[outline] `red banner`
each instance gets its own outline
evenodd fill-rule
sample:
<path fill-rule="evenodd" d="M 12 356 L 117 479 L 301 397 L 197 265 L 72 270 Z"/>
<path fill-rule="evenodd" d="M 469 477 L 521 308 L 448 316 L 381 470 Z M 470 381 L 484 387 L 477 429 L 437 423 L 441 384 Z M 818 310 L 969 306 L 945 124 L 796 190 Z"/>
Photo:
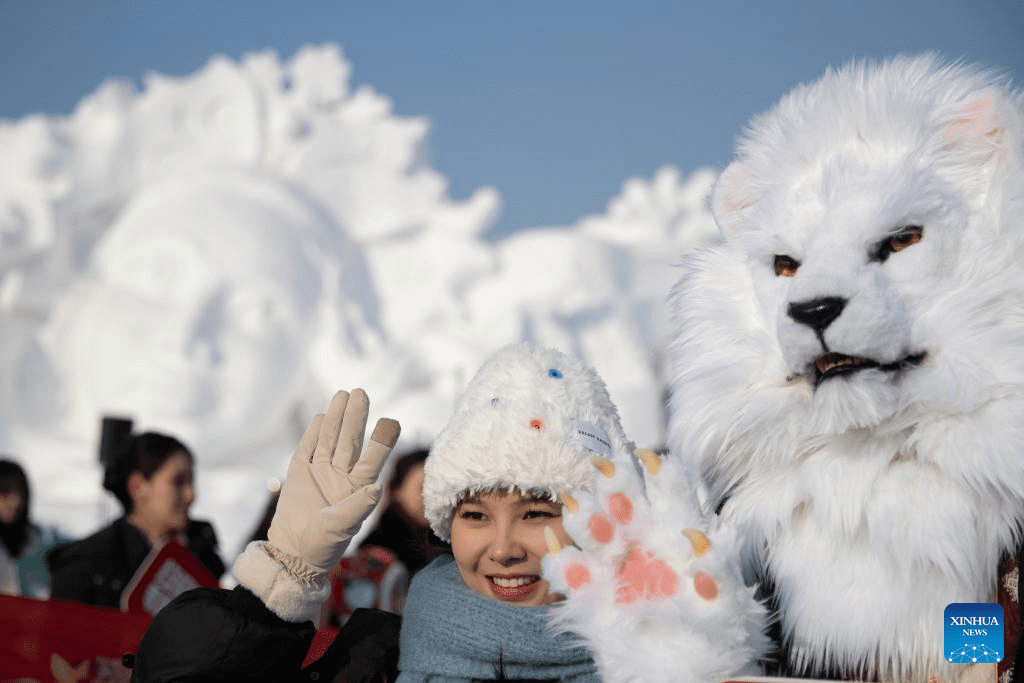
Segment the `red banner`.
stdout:
<path fill-rule="evenodd" d="M 172 541 L 152 551 L 128 585 L 122 598 L 122 611 L 56 600 L 44 601 L 0 595 L 0 683 L 127 683 L 131 672 L 121 664 L 121 655 L 135 652 L 145 630 L 155 613 L 177 595 L 197 586 L 217 587 L 217 581 L 182 544 Z"/>
<path fill-rule="evenodd" d="M 79 683 L 127 683 L 131 672 L 121 665 L 121 655 L 135 651 L 152 616 L 142 613 L 126 613 L 111 609 L 54 600 L 45 601 L 9 596 L 0 597 L 0 682 Z"/>
<path fill-rule="evenodd" d="M 177 595 L 198 586 L 217 587 L 217 581 L 184 546 L 172 541 L 153 551 L 136 573 L 122 595 L 122 611 L 57 600 L 42 601 L 33 599 L 0 595 L 0 683 L 128 683 L 131 672 L 120 663 L 122 655 L 135 652 L 154 614 Z M 317 632 L 306 658 L 306 664 L 320 657 L 331 643 L 338 629 L 325 627 Z"/>

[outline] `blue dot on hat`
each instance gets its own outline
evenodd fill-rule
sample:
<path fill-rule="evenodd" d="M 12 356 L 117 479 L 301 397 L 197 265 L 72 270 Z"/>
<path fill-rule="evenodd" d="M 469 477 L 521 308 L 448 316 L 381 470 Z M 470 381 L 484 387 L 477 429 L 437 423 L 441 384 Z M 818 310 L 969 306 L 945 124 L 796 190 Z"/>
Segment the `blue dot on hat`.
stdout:
<path fill-rule="evenodd" d="M 554 368 L 550 368 L 548 372 L 549 376 L 553 378 L 562 378 L 563 376 L 562 372 Z"/>

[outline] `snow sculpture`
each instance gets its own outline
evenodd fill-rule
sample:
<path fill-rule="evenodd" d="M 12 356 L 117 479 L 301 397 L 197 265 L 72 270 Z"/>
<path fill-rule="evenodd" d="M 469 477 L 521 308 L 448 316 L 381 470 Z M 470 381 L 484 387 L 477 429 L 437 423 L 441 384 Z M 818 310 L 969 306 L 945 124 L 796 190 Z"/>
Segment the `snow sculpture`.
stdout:
<path fill-rule="evenodd" d="M 283 475 L 285 462 L 304 424 L 338 387 L 365 386 L 377 412 L 402 419 L 402 448 L 429 444 L 444 423 L 470 375 L 496 348 L 526 338 L 575 352 L 603 373 L 633 439 L 653 447 L 663 441 L 664 420 L 660 397 L 666 382 L 660 355 L 666 321 L 664 296 L 674 275 L 669 267 L 714 224 L 704 203 L 714 175 L 704 170 L 687 179 L 669 167 L 649 179 L 630 179 L 601 215 L 496 241 L 484 236 L 501 206 L 496 190 L 484 186 L 462 202 L 449 198 L 447 179 L 422 161 L 426 119 L 394 116 L 389 100 L 366 87 L 350 88 L 351 69 L 336 46 L 306 47 L 285 63 L 268 51 L 235 61 L 217 56 L 195 73 L 179 78 L 150 73 L 138 91 L 128 82 L 109 80 L 65 117 L 38 115 L 0 124 L 0 405 L 0 448 L 23 456 L 38 487 L 37 513 L 75 535 L 94 530 L 115 510 L 98 486 L 97 431 L 103 413 L 128 414 L 140 428 L 164 429 L 183 437 L 198 455 L 198 515 L 213 518 L 229 556 L 255 522 L 266 478 Z"/>
<path fill-rule="evenodd" d="M 288 430 L 288 420 L 302 397 L 308 377 L 302 364 L 324 301 L 323 291 L 338 268 L 335 262 L 352 250 L 308 202 L 279 183 L 246 174 L 163 182 L 146 188 L 128 205 L 98 245 L 88 272 L 63 295 L 42 335 L 46 351 L 62 381 L 65 427 L 70 434 L 85 439 L 93 438 L 97 414 L 123 414 L 133 417 L 141 427 L 162 428 L 200 447 L 204 467 L 263 444 Z"/>
<path fill-rule="evenodd" d="M 458 224 L 465 235 L 481 234 L 499 205 L 495 191 L 485 188 L 463 203 L 448 199 L 446 179 L 422 163 L 419 148 L 428 127 L 424 119 L 393 116 L 390 101 L 367 88 L 349 89 L 350 68 L 336 46 L 306 47 L 285 64 L 270 52 L 248 56 L 239 62 L 215 56 L 206 67 L 184 78 L 149 74 L 140 93 L 127 83 L 110 80 L 66 117 L 37 116 L 0 126 L 0 154 L 11 161 L 0 174 L 0 332 L 4 340 L 0 381 L 0 447 L 25 456 L 39 485 L 38 514 L 62 521 L 72 535 L 88 532 L 102 523 L 96 446 L 101 415 L 113 412 L 135 418 L 138 427 L 167 430 L 184 438 L 198 455 L 199 515 L 214 518 L 227 554 L 234 552 L 260 512 L 253 502 L 268 476 L 279 476 L 302 426 L 338 386 L 374 385 L 375 409 L 389 412 L 417 372 L 416 359 L 399 345 L 386 345 L 382 302 L 365 256 L 373 248 Z M 422 308 L 427 316 L 449 298 L 439 288 Z M 423 422 L 418 431 L 434 434 L 439 426 Z"/>

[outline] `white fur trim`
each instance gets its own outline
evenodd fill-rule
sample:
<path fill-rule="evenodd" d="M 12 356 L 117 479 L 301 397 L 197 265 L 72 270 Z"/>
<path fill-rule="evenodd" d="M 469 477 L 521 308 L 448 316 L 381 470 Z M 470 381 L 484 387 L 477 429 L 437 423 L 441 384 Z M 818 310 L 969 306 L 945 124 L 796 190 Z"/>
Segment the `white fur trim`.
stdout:
<path fill-rule="evenodd" d="M 310 620 L 317 622 L 323 603 L 330 597 L 331 587 L 325 577 L 318 577 L 310 581 L 298 576 L 271 555 L 267 541 L 251 542 L 233 564 L 233 573 L 238 582 L 259 597 L 270 610 L 286 621 L 299 622 Z"/>

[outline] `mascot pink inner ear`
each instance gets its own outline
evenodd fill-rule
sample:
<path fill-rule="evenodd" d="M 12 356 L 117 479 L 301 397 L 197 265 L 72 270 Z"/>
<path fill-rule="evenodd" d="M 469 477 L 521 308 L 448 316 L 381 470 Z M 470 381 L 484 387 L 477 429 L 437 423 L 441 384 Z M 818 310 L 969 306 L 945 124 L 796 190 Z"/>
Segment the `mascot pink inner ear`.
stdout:
<path fill-rule="evenodd" d="M 963 149 L 969 153 L 978 157 L 980 161 L 985 161 L 1002 148 L 1005 124 L 1001 119 L 993 94 L 987 94 L 963 108 L 961 116 L 946 129 L 945 137 L 950 146 Z"/>
<path fill-rule="evenodd" d="M 749 170 L 737 162 L 733 162 L 720 175 L 713 190 L 711 204 L 712 212 L 720 229 L 727 235 L 737 232 L 739 223 L 743 215 L 759 198 L 759 193 L 755 188 L 756 184 Z"/>

